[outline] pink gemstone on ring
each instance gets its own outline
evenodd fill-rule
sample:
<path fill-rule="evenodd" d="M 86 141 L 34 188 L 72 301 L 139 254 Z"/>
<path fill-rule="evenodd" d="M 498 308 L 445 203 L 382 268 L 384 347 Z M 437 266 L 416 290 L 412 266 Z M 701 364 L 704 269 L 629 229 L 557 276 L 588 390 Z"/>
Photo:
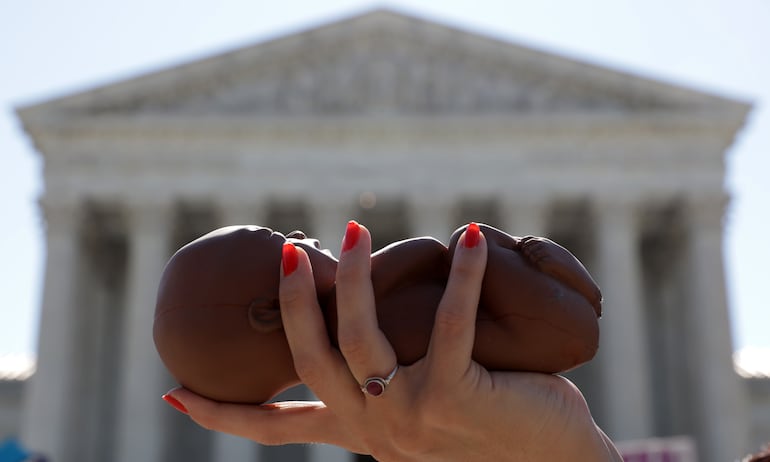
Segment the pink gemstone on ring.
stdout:
<path fill-rule="evenodd" d="M 361 385 L 361 389 L 363 392 L 372 396 L 378 396 L 384 393 L 386 388 L 395 375 L 399 367 L 397 364 L 387 377 L 370 377 Z"/>
<path fill-rule="evenodd" d="M 365 387 L 366 392 L 372 396 L 378 396 L 384 392 L 385 388 L 385 384 L 383 380 L 378 378 L 374 378 L 367 380 L 364 387 Z"/>

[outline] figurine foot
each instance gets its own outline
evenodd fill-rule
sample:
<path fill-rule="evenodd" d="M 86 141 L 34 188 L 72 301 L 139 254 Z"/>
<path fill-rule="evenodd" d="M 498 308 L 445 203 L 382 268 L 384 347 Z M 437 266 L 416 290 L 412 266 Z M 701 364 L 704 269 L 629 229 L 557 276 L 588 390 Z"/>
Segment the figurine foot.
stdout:
<path fill-rule="evenodd" d="M 602 298 L 600 290 L 587 271 L 574 255 L 561 246 L 546 238 L 531 236 L 522 237 L 518 246 L 523 256 L 540 271 L 560 281 L 583 295 L 591 304 L 596 312 L 597 316 L 601 316 L 601 304 Z"/>

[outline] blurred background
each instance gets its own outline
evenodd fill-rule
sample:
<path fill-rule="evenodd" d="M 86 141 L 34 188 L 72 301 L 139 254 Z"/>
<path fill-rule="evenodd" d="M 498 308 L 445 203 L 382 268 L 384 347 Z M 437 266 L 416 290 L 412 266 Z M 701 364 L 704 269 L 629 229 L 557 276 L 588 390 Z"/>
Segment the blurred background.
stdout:
<path fill-rule="evenodd" d="M 375 230 L 379 244 L 426 232 L 446 241 L 453 227 L 468 220 L 487 221 L 517 235 L 533 231 L 556 238 L 578 254 L 603 285 L 611 273 L 599 238 L 625 228 L 639 264 L 622 270 L 638 273 L 636 310 L 617 329 L 633 328 L 640 346 L 573 372 L 602 424 L 623 441 L 688 436 L 706 461 L 703 443 L 716 428 L 701 425 L 691 403 L 679 403 L 686 389 L 708 377 L 735 390 L 722 399 L 735 409 L 747 441 L 719 446 L 744 451 L 756 446 L 770 426 L 768 380 L 770 311 L 764 294 L 765 263 L 770 258 L 767 173 L 770 142 L 770 68 L 765 49 L 770 40 L 770 4 L 760 1 L 593 1 L 590 7 L 572 2 L 387 2 L 345 1 L 264 3 L 232 0 L 217 2 L 34 2 L 0 6 L 0 55 L 5 63 L 0 78 L 0 148 L 3 153 L 0 288 L 5 297 L 0 316 L 0 438 L 17 437 L 34 451 L 65 447 L 55 460 L 138 460 L 131 445 L 150 446 L 142 435 L 120 438 L 145 417 L 123 419 L 109 389 L 154 390 L 152 380 L 121 378 L 127 363 L 104 358 L 140 358 L 147 353 L 128 340 L 147 323 L 130 308 L 147 306 L 159 265 L 175 247 L 224 222 L 247 220 L 281 229 L 304 227 L 335 248 L 345 219 L 355 216 Z M 171 438 L 187 450 L 161 452 L 144 460 L 192 460 L 190 454 L 237 454 L 245 460 L 339 460 L 333 448 L 292 448 L 272 453 L 186 427 Z M 682 345 L 676 329 L 694 328 L 698 299 L 661 285 L 651 274 L 668 275 L 661 268 L 676 267 L 681 289 L 695 264 L 715 267 L 707 292 L 724 317 L 709 324 L 711 343 Z M 29 378 L 34 370 L 44 306 L 49 306 L 50 358 L 46 378 L 68 381 L 61 393 L 35 405 Z M 149 228 L 165 215 L 169 248 L 133 278 L 131 237 Z M 635 406 L 616 410 L 605 388 L 625 371 L 607 372 L 610 364 L 634 364 L 631 359 L 646 362 L 635 369 L 643 376 Z M 696 228 L 719 215 L 727 197 L 722 228 L 716 237 L 717 253 L 700 259 L 685 251 Z M 75 248 L 53 236 L 57 249 L 75 265 L 46 269 L 46 226 L 56 220 L 75 241 Z M 311 201 L 311 189 L 286 173 L 302 164 L 310 177 L 333 178 L 338 185 Z M 65 402 L 96 395 L 87 411 L 68 422 Z M 637 211 L 618 226 L 607 198 L 621 198 L 621 209 Z M 333 40 L 354 40 L 362 35 L 359 47 L 328 49 Z M 623 426 L 612 419 L 640 409 L 644 416 Z M 170 191 L 171 208 L 157 209 L 156 199 Z M 699 198 L 709 212 L 692 218 Z M 66 428 L 77 428 L 82 440 L 74 443 Z M 489 165 L 474 167 L 474 156 L 486 156 Z M 628 280 L 620 280 L 619 297 L 626 298 Z M 90 341 L 61 343 L 61 338 L 90 337 Z M 135 208 L 156 207 L 137 220 Z M 167 244 L 148 238 L 146 250 Z M 138 283 L 144 298 L 128 296 Z M 54 422 L 36 435 L 37 422 Z M 69 293 L 72 303 L 50 301 Z M 328 223 L 315 216 L 323 206 Z M 434 166 L 439 175 L 420 176 Z M 44 196 L 47 217 L 37 202 Z M 730 376 L 734 356 L 738 375 Z M 715 364 L 700 364 L 706 354 Z M 414 164 L 410 176 L 401 167 Z M 163 414 L 156 422 L 177 418 Z"/>

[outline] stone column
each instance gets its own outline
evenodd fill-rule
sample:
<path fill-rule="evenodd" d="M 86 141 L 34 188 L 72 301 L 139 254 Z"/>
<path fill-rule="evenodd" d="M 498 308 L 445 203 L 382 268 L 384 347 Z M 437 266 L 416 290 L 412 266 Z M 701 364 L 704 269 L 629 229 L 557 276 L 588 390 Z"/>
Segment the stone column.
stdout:
<path fill-rule="evenodd" d="M 74 299 L 79 256 L 78 239 L 79 204 L 75 202 L 59 203 L 47 199 L 42 202 L 46 223 L 46 240 L 47 248 L 45 278 L 37 350 L 37 370 L 26 386 L 21 438 L 25 445 L 36 452 L 43 453 L 52 460 L 63 461 L 77 460 L 68 455 L 67 441 L 77 437 L 77 429 L 68 425 L 73 399 L 73 375 L 77 373 L 72 367 L 75 352 L 75 337 L 78 315 Z"/>
<path fill-rule="evenodd" d="M 316 203 L 311 203 L 311 217 L 315 234 L 315 238 L 319 239 L 322 248 L 328 248 L 335 256 L 339 256 L 340 247 L 347 224 L 351 217 L 351 203 L 341 198 L 331 199 L 326 198 Z M 320 444 L 312 444 L 307 447 L 309 462 L 339 462 L 352 461 L 352 454 L 341 448 L 332 445 Z M 315 400 L 317 399 L 308 388 L 308 395 L 306 399 Z"/>
<path fill-rule="evenodd" d="M 216 433 L 214 437 L 212 450 L 213 454 L 211 458 L 213 462 L 221 461 L 234 462 L 260 462 L 259 445 L 251 440 L 224 433 Z"/>
<path fill-rule="evenodd" d="M 633 202 L 624 200 L 608 201 L 594 205 L 598 215 L 597 232 L 597 251 L 598 281 L 604 296 L 600 346 L 597 357 L 599 363 L 603 401 L 602 405 L 604 430 L 614 439 L 621 440 L 640 438 L 652 436 L 652 401 L 649 377 L 650 372 L 642 295 L 640 261 L 638 253 L 638 212 Z"/>
<path fill-rule="evenodd" d="M 545 199 L 527 198 L 515 198 L 518 196 L 513 195 L 514 199 L 506 199 L 501 202 L 500 208 L 503 230 L 512 235 L 517 236 L 525 236 L 529 235 L 547 237 L 549 212 L 548 208 L 548 204 Z"/>
<path fill-rule="evenodd" d="M 212 461 L 245 462 L 260 462 L 260 446 L 256 443 L 247 439 L 223 433 L 214 433 Z M 264 206 L 260 201 L 249 201 L 238 198 L 224 197 L 217 201 L 219 209 L 217 214 L 220 218 L 220 226 L 259 224 L 263 224 Z"/>
<path fill-rule="evenodd" d="M 354 462 L 355 455 L 337 446 L 322 444 L 313 444 L 308 447 L 308 462 Z"/>
<path fill-rule="evenodd" d="M 319 239 L 322 248 L 328 248 L 334 255 L 338 257 L 347 222 L 352 218 L 352 202 L 346 200 L 342 198 L 335 199 L 327 199 L 310 204 L 311 214 L 311 218 L 313 222 L 314 237 Z"/>
<path fill-rule="evenodd" d="M 722 222 L 725 201 L 723 197 L 712 200 L 702 199 L 688 202 L 689 227 L 686 270 L 688 275 L 686 313 L 687 324 L 690 328 L 689 335 L 692 340 L 688 347 L 692 388 L 696 427 L 698 431 L 699 453 L 704 462 L 732 460 L 749 451 L 747 436 L 750 432 L 746 390 L 733 369 L 731 332 L 728 315 L 723 267 L 723 245 Z"/>
<path fill-rule="evenodd" d="M 440 240 L 446 244 L 455 227 L 454 216 L 456 202 L 453 198 L 443 197 L 431 197 L 419 196 L 408 198 L 408 217 L 411 229 L 410 234 L 411 237 L 431 236 Z"/>
<path fill-rule="evenodd" d="M 259 200 L 247 200 L 239 198 L 228 198 L 220 198 L 217 202 L 219 210 L 218 211 L 221 226 L 240 225 L 250 225 L 255 224 L 260 226 L 264 224 L 265 212 L 265 204 Z"/>
<path fill-rule="evenodd" d="M 159 462 L 163 453 L 164 445 L 163 412 L 168 411 L 159 398 L 167 381 L 165 371 L 155 349 L 152 334 L 155 300 L 161 273 L 169 256 L 169 225 L 171 214 L 170 204 L 162 203 L 132 204 L 128 207 L 129 249 L 127 307 L 123 337 L 121 391 L 117 422 L 117 454 L 115 459 L 119 462 Z"/>
<path fill-rule="evenodd" d="M 410 225 L 410 237 L 419 237 L 428 236 L 433 237 L 441 241 L 445 244 L 448 244 L 449 238 L 455 227 L 453 216 L 455 202 L 452 198 L 442 197 L 427 197 L 423 195 L 421 196 L 412 196 L 408 197 L 408 221 Z"/>

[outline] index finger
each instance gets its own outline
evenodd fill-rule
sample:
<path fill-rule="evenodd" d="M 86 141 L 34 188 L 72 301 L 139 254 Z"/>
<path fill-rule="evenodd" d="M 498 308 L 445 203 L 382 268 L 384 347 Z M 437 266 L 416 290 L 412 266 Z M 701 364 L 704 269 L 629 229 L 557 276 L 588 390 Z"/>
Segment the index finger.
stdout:
<path fill-rule="evenodd" d="M 466 372 L 470 364 L 475 337 L 476 316 L 487 258 L 486 242 L 477 224 L 471 222 L 458 241 L 453 259 L 447 286 L 437 309 L 434 326 L 428 350 L 427 357 L 432 370 L 445 374 L 459 376 Z"/>
<path fill-rule="evenodd" d="M 322 400 L 334 409 L 344 409 L 356 405 L 356 400 L 350 397 L 363 398 L 358 385 L 349 374 L 347 366 L 338 351 L 331 345 L 321 309 L 318 302 L 313 280 L 311 264 L 306 252 L 290 243 L 285 243 L 283 250 L 282 268 L 279 291 L 281 314 L 284 329 L 294 362 L 295 369 L 300 379 Z"/>

